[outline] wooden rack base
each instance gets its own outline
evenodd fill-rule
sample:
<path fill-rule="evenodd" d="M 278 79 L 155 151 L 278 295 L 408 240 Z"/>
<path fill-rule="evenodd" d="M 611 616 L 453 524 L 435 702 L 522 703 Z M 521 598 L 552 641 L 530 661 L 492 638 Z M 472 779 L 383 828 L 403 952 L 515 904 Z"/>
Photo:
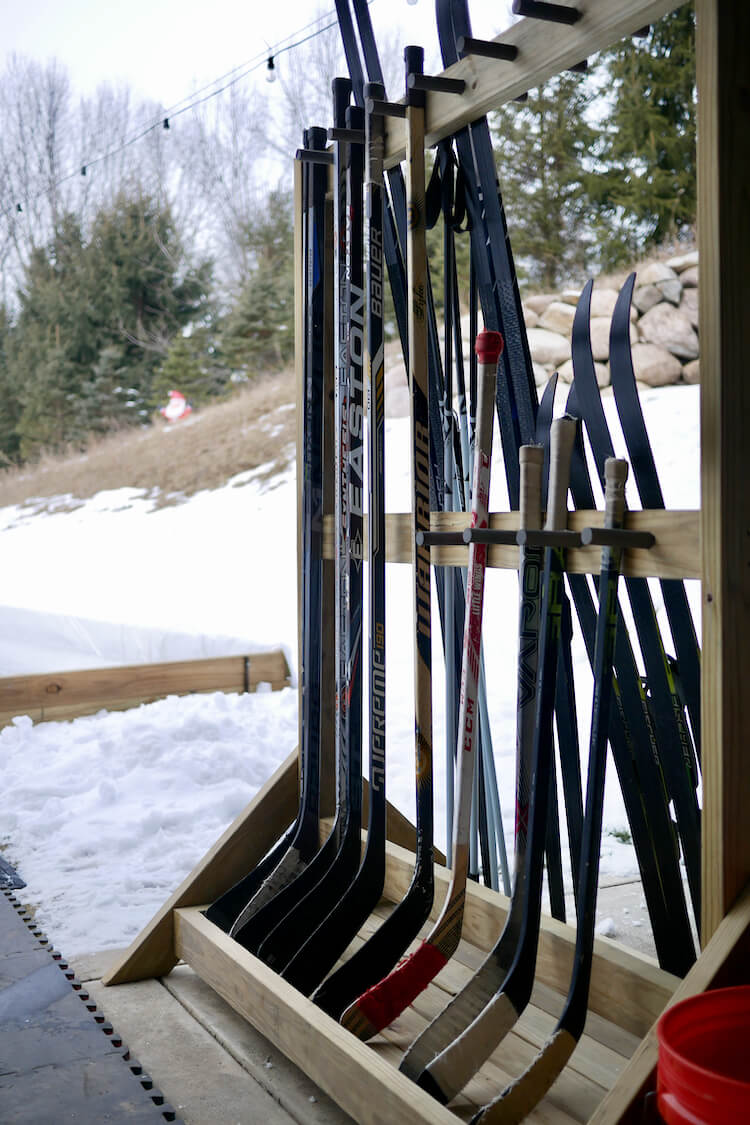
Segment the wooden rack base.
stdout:
<path fill-rule="evenodd" d="M 471 884 L 467 901 L 465 935 L 457 954 L 408 1011 L 367 1045 L 358 1041 L 255 957 L 249 954 L 206 919 L 199 908 L 177 909 L 174 921 L 175 954 L 190 965 L 212 988 L 302 1069 L 361 1125 L 392 1124 L 447 1125 L 468 1119 L 526 1065 L 551 1032 L 561 1009 L 572 963 L 572 929 L 545 918 L 540 946 L 537 980 L 532 1002 L 517 1026 L 448 1109 L 441 1106 L 397 1071 L 403 1052 L 420 1030 L 469 979 L 498 935 L 505 918 L 507 898 Z M 619 1077 L 651 1024 L 665 1006 L 679 982 L 650 961 L 611 942 L 598 941 L 592 985 L 592 1009 L 585 1034 L 566 1069 L 528 1120 L 532 1124 L 586 1122 Z M 352 949 L 365 940 L 400 898 L 411 875 L 413 857 L 403 849 L 389 843 L 385 897 L 352 944 Z M 438 868 L 435 915 L 448 884 L 448 871 Z"/>

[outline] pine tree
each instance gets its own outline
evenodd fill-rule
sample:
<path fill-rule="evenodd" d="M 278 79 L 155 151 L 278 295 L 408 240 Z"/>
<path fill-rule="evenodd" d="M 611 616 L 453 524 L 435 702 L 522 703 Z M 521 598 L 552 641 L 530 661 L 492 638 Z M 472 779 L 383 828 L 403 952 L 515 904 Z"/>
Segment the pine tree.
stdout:
<path fill-rule="evenodd" d="M 250 274 L 235 303 L 223 322 L 221 337 L 222 357 L 235 374 L 252 375 L 267 370 L 279 370 L 292 358 L 294 350 L 294 266 L 292 202 L 288 192 L 278 189 L 270 192 L 259 215 L 246 227 L 245 236 L 249 252 Z"/>
<path fill-rule="evenodd" d="M 157 371 L 152 384 L 151 401 L 154 408 L 166 403 L 170 390 L 179 390 L 192 405 L 200 405 L 222 393 L 226 384 L 225 373 L 209 366 L 205 361 L 205 357 L 200 357 L 192 339 L 179 334 L 173 339 L 165 359 Z"/>
<path fill-rule="evenodd" d="M 601 58 L 610 72 L 614 100 L 612 112 L 603 123 L 598 151 L 601 172 L 592 186 L 592 196 L 604 220 L 619 227 L 608 248 L 610 261 L 678 235 L 694 226 L 696 215 L 696 146 L 695 19 L 694 5 L 689 3 L 662 18 L 650 28 L 647 38 L 640 40 L 625 40 Z"/>
<path fill-rule="evenodd" d="M 563 280 L 583 272 L 595 251 L 592 235 L 586 224 L 590 170 L 588 158 L 596 134 L 586 115 L 593 95 L 586 78 L 565 72 L 530 92 L 525 103 L 507 103 L 491 118 L 496 144 L 498 175 L 518 272 L 532 283 L 551 289 Z"/>

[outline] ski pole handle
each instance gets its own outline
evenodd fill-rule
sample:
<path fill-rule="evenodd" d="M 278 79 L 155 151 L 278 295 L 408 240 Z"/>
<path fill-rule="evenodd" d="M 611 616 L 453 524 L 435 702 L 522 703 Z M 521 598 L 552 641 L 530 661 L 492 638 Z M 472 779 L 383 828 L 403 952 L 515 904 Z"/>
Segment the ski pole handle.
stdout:
<path fill-rule="evenodd" d="M 548 499 L 545 527 L 547 531 L 564 529 L 567 523 L 567 500 L 570 466 L 576 433 L 577 419 L 567 414 L 553 420 L 550 432 L 550 461 Z"/>
<path fill-rule="evenodd" d="M 526 530 L 541 530 L 541 511 L 542 477 L 544 457 L 544 450 L 542 445 L 526 445 L 521 447 L 519 452 L 520 480 L 519 528 Z"/>

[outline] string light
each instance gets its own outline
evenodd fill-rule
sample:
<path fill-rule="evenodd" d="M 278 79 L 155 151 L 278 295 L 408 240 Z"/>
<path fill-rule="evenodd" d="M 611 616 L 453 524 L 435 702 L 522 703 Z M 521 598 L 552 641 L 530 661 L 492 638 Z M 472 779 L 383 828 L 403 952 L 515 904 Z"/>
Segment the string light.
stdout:
<path fill-rule="evenodd" d="M 246 64 L 241 64 L 200 89 L 197 93 L 207 90 L 217 83 L 229 78 L 225 83 L 202 97 L 195 96 L 186 104 L 176 103 L 168 112 L 174 118 L 214 98 L 261 67 L 266 62 L 266 80 L 273 83 L 276 79 L 276 67 L 275 60 L 281 54 L 292 51 L 338 25 L 338 18 L 331 12 L 333 18 L 299 40 L 294 37 L 319 23 L 321 16 L 292 33 L 273 47 L 272 55 L 258 54 Z M 33 198 L 39 198 L 77 175 L 84 176 L 94 166 L 116 155 L 134 144 L 160 126 L 165 130 L 170 130 L 170 117 L 160 117 L 120 144 L 81 165 L 75 171 L 61 177 L 49 188 L 40 192 Z M 0 210 L 0 219 L 10 215 L 10 210 Z M 21 203 L 17 203 L 15 210 L 19 213 L 24 212 Z M 368 8 L 375 0 L 365 0 Z"/>

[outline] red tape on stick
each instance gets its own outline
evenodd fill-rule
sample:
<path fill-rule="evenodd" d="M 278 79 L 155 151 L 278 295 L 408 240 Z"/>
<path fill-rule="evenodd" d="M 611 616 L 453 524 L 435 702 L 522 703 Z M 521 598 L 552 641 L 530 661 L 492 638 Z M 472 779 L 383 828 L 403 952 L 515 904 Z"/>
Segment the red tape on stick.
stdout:
<path fill-rule="evenodd" d="M 357 1001 L 357 1007 L 377 1032 L 392 1023 L 430 983 L 447 962 L 445 955 L 436 947 L 424 940 L 419 948 L 394 969 L 388 976 L 365 992 Z"/>
<path fill-rule="evenodd" d="M 502 336 L 499 332 L 491 331 L 482 331 L 477 336 L 475 350 L 480 363 L 485 366 L 497 364 L 499 358 L 504 348 L 504 341 Z"/>

